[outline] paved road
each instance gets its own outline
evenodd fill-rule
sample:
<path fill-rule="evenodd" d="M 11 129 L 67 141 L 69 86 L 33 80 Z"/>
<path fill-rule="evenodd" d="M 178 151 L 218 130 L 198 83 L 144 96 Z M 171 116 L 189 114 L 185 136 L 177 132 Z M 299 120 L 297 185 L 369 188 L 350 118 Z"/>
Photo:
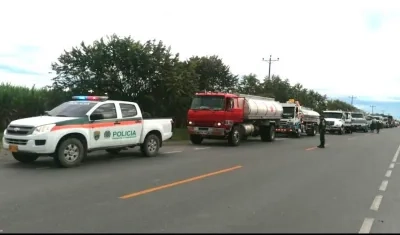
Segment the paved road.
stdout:
<path fill-rule="evenodd" d="M 213 143 L 200 146 L 184 145 L 167 145 L 162 150 L 163 154 L 154 158 L 142 158 L 138 152 L 127 152 L 116 158 L 106 154 L 90 157 L 81 167 L 70 169 L 55 169 L 50 160 L 44 159 L 30 165 L 15 163 L 8 155 L 0 157 L 0 230 L 7 232 L 179 232 L 357 232 L 400 232 L 400 174 L 397 163 L 400 129 L 383 129 L 380 134 L 327 135 L 327 149 L 317 149 L 318 137 L 305 137 L 301 139 L 280 139 L 274 143 L 262 143 L 257 140 L 249 141 L 236 148 Z"/>

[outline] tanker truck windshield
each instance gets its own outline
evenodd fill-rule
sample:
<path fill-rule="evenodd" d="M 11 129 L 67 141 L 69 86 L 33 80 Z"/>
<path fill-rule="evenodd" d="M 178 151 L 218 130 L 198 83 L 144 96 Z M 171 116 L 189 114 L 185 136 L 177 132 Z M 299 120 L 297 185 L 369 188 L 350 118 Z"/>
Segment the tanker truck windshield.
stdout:
<path fill-rule="evenodd" d="M 328 118 L 341 119 L 342 117 L 342 113 L 335 113 L 325 112 L 323 113 L 324 117 L 324 118 Z"/>
<path fill-rule="evenodd" d="M 295 107 L 283 107 L 282 119 L 283 118 L 294 118 Z"/>
<path fill-rule="evenodd" d="M 224 96 L 197 96 L 192 100 L 191 109 L 196 110 L 223 110 L 224 108 L 224 103 L 225 99 Z"/>
<path fill-rule="evenodd" d="M 352 113 L 352 117 L 355 118 L 363 118 L 363 114 L 359 113 Z"/>

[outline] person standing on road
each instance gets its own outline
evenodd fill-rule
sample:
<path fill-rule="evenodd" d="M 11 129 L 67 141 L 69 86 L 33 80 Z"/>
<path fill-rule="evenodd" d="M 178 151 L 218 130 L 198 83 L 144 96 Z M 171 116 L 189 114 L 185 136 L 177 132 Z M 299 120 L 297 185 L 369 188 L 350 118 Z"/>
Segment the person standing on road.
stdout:
<path fill-rule="evenodd" d="M 376 127 L 376 124 L 377 122 L 375 118 L 372 119 L 370 130 L 371 128 L 371 132 L 375 132 L 374 131 Z"/>
<path fill-rule="evenodd" d="M 319 128 L 320 138 L 320 145 L 316 147 L 321 148 L 325 148 L 325 138 L 326 126 L 326 122 L 323 115 L 321 115 L 320 118 Z"/>
<path fill-rule="evenodd" d="M 377 134 L 379 134 L 381 127 L 382 123 L 378 120 L 376 123 L 376 126 Z"/>

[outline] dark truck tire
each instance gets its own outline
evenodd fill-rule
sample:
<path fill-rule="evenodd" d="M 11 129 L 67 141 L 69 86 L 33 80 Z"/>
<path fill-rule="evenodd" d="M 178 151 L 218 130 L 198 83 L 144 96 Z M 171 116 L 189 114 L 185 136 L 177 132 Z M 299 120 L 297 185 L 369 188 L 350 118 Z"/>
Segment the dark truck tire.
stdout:
<path fill-rule="evenodd" d="M 13 152 L 12 155 L 14 159 L 22 163 L 31 163 L 35 161 L 39 158 L 39 156 L 35 154 L 25 153 Z"/>
<path fill-rule="evenodd" d="M 199 135 L 190 135 L 190 139 L 192 143 L 192 144 L 199 145 L 202 143 L 203 139 L 203 137 Z"/>
<path fill-rule="evenodd" d="M 59 144 L 53 157 L 55 164 L 59 167 L 68 168 L 75 167 L 79 165 L 80 165 L 86 154 L 85 148 L 80 140 L 76 138 L 68 138 L 63 140 L 61 140 L 63 141 Z"/>
<path fill-rule="evenodd" d="M 242 138 L 241 136 L 241 132 L 238 126 L 234 126 L 229 134 L 228 139 L 228 144 L 231 146 L 239 146 Z"/>
<path fill-rule="evenodd" d="M 153 157 L 157 155 L 159 151 L 160 145 L 160 140 L 158 136 L 154 134 L 148 134 L 145 139 L 143 144 L 142 144 L 140 148 L 143 155 L 144 155 L 147 157 Z"/>
<path fill-rule="evenodd" d="M 309 136 L 316 136 L 317 132 L 316 127 L 312 127 L 311 130 L 306 134 Z"/>
<path fill-rule="evenodd" d="M 271 142 L 275 140 L 275 126 L 273 125 L 269 125 L 271 126 L 261 126 L 260 129 L 261 129 L 260 132 L 261 140 L 264 142 Z"/>
<path fill-rule="evenodd" d="M 339 135 L 343 135 L 345 131 L 343 125 L 338 132 Z"/>

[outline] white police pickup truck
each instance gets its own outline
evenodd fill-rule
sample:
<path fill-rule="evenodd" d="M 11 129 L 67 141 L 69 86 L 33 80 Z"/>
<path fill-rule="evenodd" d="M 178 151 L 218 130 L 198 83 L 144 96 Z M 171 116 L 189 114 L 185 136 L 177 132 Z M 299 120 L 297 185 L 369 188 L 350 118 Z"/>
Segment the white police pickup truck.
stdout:
<path fill-rule="evenodd" d="M 115 154 L 124 149 L 131 147 L 140 146 L 141 152 L 146 156 L 151 157 L 157 155 L 162 142 L 172 137 L 172 119 L 156 119 L 144 120 L 140 109 L 137 103 L 131 102 L 109 100 L 104 96 L 74 96 L 72 101 L 66 102 L 47 112 L 45 116 L 31 117 L 12 121 L 4 132 L 2 141 L 4 149 L 10 151 L 16 160 L 25 163 L 33 162 L 41 156 L 52 156 L 58 167 L 73 167 L 79 165 L 89 152 L 100 150 L 105 150 L 110 153 Z"/>

